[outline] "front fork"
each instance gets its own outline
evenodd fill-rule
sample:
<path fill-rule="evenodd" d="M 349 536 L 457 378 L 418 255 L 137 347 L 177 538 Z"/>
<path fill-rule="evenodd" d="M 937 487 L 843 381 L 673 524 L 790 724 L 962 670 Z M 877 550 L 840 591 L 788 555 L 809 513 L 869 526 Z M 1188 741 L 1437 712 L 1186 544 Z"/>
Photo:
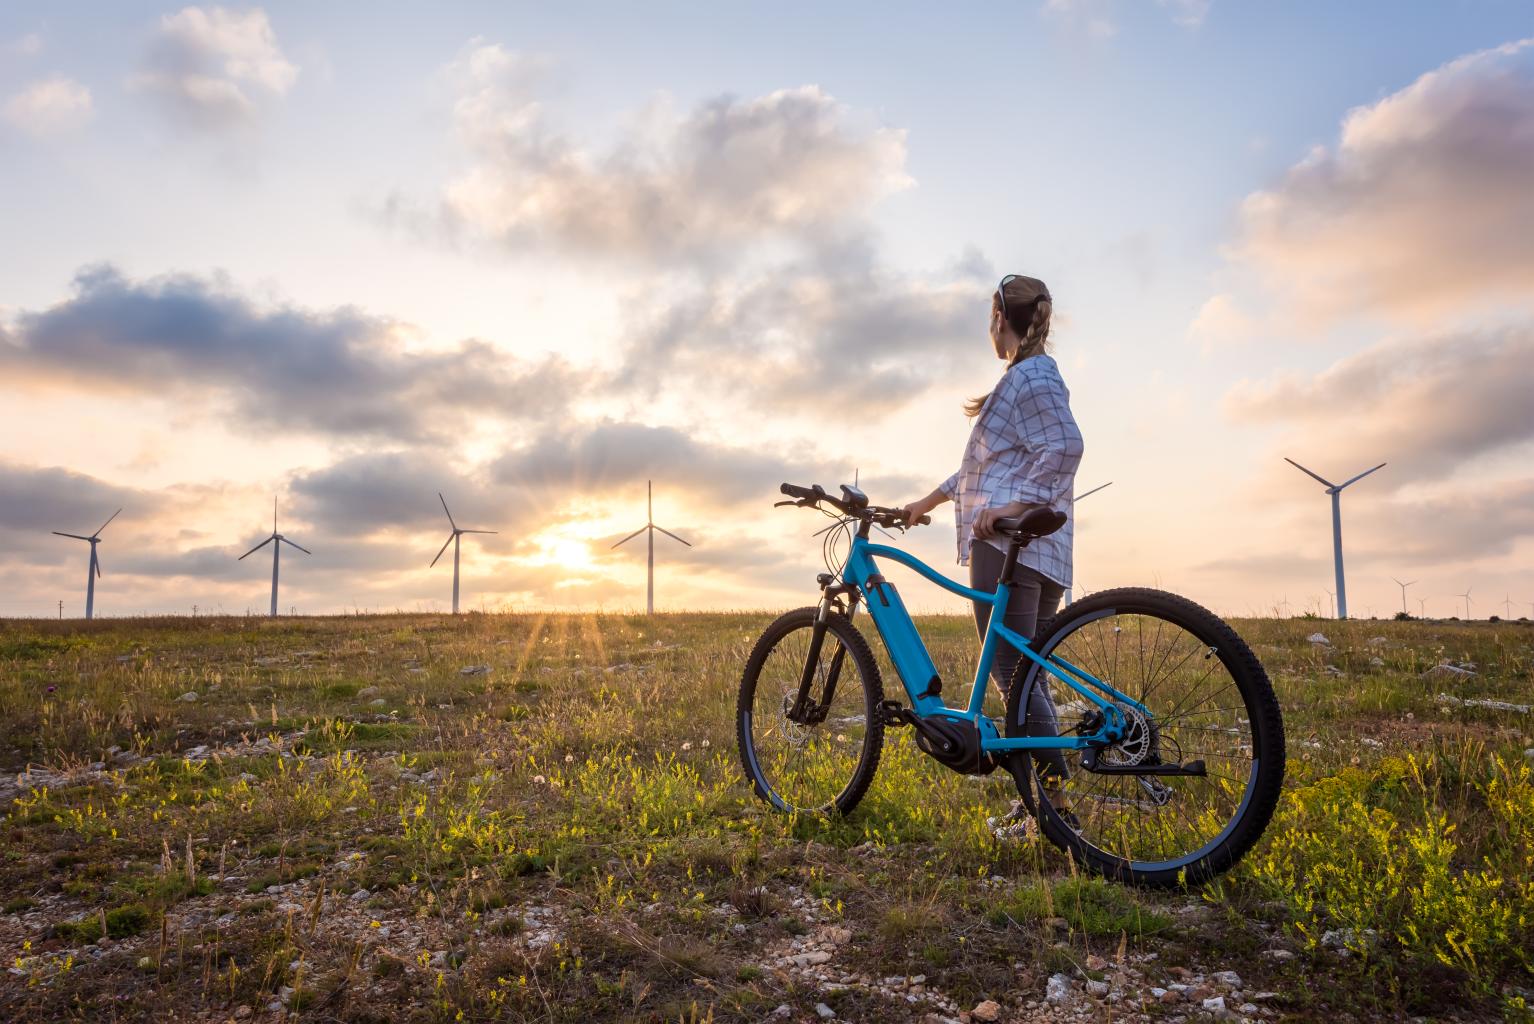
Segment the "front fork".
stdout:
<path fill-rule="evenodd" d="M 832 703 L 847 650 L 846 645 L 838 645 L 827 668 L 823 698 L 818 703 L 811 698 L 811 691 L 828 627 L 829 616 L 834 612 L 845 615 L 850 621 L 856 610 L 858 598 L 857 587 L 845 584 L 834 585 L 830 575 L 822 574 L 818 579 L 822 590 L 809 648 L 795 699 L 786 716 L 790 721 L 805 725 L 814 725 L 824 721 Z M 849 603 L 844 611 L 840 598 L 843 594 L 847 595 Z"/>

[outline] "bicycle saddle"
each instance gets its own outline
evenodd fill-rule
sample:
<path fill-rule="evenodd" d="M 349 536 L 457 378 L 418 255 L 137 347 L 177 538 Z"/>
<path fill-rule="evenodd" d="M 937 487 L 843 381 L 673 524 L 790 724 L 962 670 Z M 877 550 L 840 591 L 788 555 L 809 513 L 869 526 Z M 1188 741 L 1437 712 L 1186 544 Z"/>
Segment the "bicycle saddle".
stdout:
<path fill-rule="evenodd" d="M 1012 536 L 1033 538 L 1049 535 L 1059 530 L 1067 521 L 1066 514 L 1047 507 L 1041 507 L 1029 511 L 1020 516 L 1008 517 L 995 520 L 993 524 L 997 532 Z"/>

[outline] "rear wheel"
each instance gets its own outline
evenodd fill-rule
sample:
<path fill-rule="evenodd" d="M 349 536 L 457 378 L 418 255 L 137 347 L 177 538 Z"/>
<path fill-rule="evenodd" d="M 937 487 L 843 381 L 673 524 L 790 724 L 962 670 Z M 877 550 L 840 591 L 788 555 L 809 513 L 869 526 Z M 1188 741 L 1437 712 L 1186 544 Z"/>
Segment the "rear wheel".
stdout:
<path fill-rule="evenodd" d="M 809 607 L 788 612 L 772 623 L 758 640 L 747 661 L 740 688 L 737 711 L 738 746 L 743 768 L 757 795 L 780 810 L 847 814 L 857 805 L 873 779 L 882 749 L 883 727 L 878 711 L 884 695 L 877 663 L 863 636 L 844 615 L 828 613 L 824 636 L 813 663 L 810 689 L 803 713 L 791 718 L 805 667 L 810 660 L 817 608 Z"/>
<path fill-rule="evenodd" d="M 1284 771 L 1285 747 L 1281 714 L 1269 680 L 1255 656 L 1228 624 L 1194 602 L 1161 591 L 1127 588 L 1098 593 L 1069 606 L 1041 628 L 1033 649 L 1090 673 L 1150 709 L 1147 715 L 1120 701 L 1128 727 L 1125 737 L 1096 751 L 1098 765 L 1123 767 L 1203 761 L 1207 775 L 1102 774 L 1083 767 L 1084 750 L 1064 750 L 1065 780 L 1033 755 L 1014 773 L 1036 807 L 1042 833 L 1086 867 L 1121 882 L 1149 886 L 1196 885 L 1228 869 L 1259 839 L 1276 806 Z M 1100 726 L 1098 708 L 1051 673 L 1024 658 L 1012 683 L 1007 709 L 1006 735 L 1091 734 Z M 1035 690 L 1048 700 L 1042 709 Z M 1046 721 L 1052 705 L 1056 722 Z M 1057 787 L 1052 799 L 1045 784 Z"/>

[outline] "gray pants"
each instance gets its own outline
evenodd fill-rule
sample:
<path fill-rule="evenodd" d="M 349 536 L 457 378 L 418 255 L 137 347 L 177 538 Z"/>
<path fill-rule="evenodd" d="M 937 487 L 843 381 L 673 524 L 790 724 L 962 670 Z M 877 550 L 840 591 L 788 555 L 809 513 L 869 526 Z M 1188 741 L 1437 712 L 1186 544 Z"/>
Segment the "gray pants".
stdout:
<path fill-rule="evenodd" d="M 1025 637 L 1033 639 L 1038 623 L 1055 615 L 1064 592 L 1061 586 L 1031 568 L 1019 565 L 1014 572 L 1014 583 L 1003 620 L 1004 625 Z M 995 591 L 1006 556 L 993 545 L 977 540 L 972 544 L 969 564 L 971 588 L 987 592 Z M 1041 682 L 1030 692 L 1026 735 L 1058 735 L 1057 713 L 1048 688 Z M 1011 644 L 998 639 L 990 671 L 1004 698 L 1021 655 Z M 1047 750 L 1033 753 L 1041 774 L 1068 777 L 1069 773 L 1061 750 Z M 977 633 L 983 638 L 988 625 L 992 607 L 987 603 L 973 602 Z"/>

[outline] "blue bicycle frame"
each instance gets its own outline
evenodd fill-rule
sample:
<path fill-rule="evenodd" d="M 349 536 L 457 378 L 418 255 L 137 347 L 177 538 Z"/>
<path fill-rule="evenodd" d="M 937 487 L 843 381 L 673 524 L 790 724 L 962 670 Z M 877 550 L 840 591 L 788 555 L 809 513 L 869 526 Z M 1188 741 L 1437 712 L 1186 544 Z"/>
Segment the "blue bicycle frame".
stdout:
<path fill-rule="evenodd" d="M 856 586 L 881 636 L 908 695 L 913 713 L 923 717 L 939 716 L 972 722 L 980 731 L 982 751 L 991 752 L 1049 749 L 1079 749 L 1120 739 L 1126 727 L 1122 713 L 1112 702 L 1117 700 L 1152 718 L 1149 708 L 1082 669 L 1052 654 L 1040 655 L 1031 648 L 1029 639 L 1003 625 L 1011 588 L 1003 579 L 993 594 L 978 591 L 947 578 L 909 553 L 855 535 L 841 575 L 844 582 Z M 878 573 L 875 556 L 898 561 L 940 587 L 973 601 L 990 604 L 992 608 L 967 708 L 948 707 L 930 685 L 939 677 L 936 668 L 897 591 Z M 1105 723 L 1094 733 L 1088 735 L 1007 737 L 998 734 L 993 720 L 981 713 L 989 674 L 998 643 L 1006 642 L 1102 710 Z"/>

